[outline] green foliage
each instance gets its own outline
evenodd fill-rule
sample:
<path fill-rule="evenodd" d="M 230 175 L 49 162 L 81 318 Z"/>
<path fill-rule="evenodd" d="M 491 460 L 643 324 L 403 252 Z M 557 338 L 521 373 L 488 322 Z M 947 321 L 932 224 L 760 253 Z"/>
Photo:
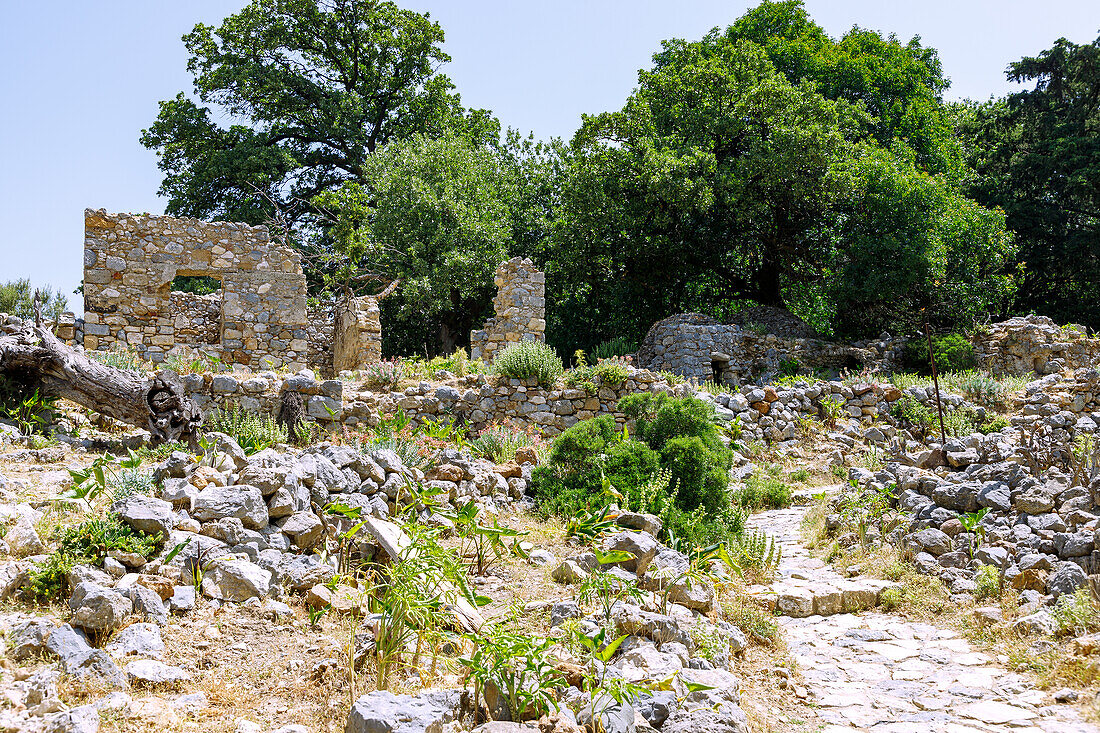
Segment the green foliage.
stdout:
<path fill-rule="evenodd" d="M 401 365 L 406 378 L 414 380 L 427 380 L 436 379 L 439 371 L 448 371 L 458 377 L 464 377 L 470 374 L 483 374 L 487 372 L 487 367 L 481 359 L 470 360 L 466 349 L 458 348 L 449 356 L 436 356 L 429 359 L 418 358 L 409 358 L 401 360 Z"/>
<path fill-rule="evenodd" d="M 103 364 L 116 368 L 142 373 L 147 373 L 153 371 L 153 366 L 144 360 L 136 349 L 131 345 L 115 342 L 109 350 L 98 350 L 86 352 L 89 357 Z"/>
<path fill-rule="evenodd" d="M 922 431 L 928 430 L 932 425 L 935 417 L 931 409 L 910 395 L 904 394 L 893 403 L 889 410 L 891 416 L 908 426 L 917 428 Z"/>
<path fill-rule="evenodd" d="M 514 460 L 516 452 L 520 448 L 532 446 L 539 452 L 544 452 L 545 442 L 530 431 L 519 428 L 508 422 L 491 425 L 480 432 L 477 437 L 469 442 L 469 448 L 474 456 L 487 459 L 499 464 Z"/>
<path fill-rule="evenodd" d="M 564 366 L 561 359 L 551 347 L 543 343 L 534 341 L 520 341 L 510 345 L 494 357 L 492 364 L 492 372 L 506 378 L 521 379 L 536 379 L 541 386 L 551 386 L 564 371 Z"/>
<path fill-rule="evenodd" d="M 1100 629 L 1100 608 L 1088 588 L 1080 588 L 1071 594 L 1064 594 L 1059 597 L 1052 610 L 1052 614 L 1057 624 L 1059 633 L 1066 634 L 1081 635 Z"/>
<path fill-rule="evenodd" d="M 782 547 L 776 544 L 775 540 L 762 531 L 748 532 L 729 546 L 729 554 L 734 564 L 743 571 L 751 571 L 763 576 L 770 576 L 778 566 L 782 558 Z"/>
<path fill-rule="evenodd" d="M 933 352 L 938 372 L 961 372 L 972 369 L 976 363 L 973 345 L 963 334 L 957 333 L 932 338 Z M 923 373 L 930 373 L 927 339 L 913 338 L 905 346 L 905 359 L 910 368 Z"/>
<path fill-rule="evenodd" d="M 87 469 L 69 469 L 70 478 L 73 484 L 70 494 L 73 498 L 85 501 L 91 506 L 110 491 L 113 502 L 135 493 L 151 494 L 152 480 L 150 476 L 140 471 L 142 456 L 130 449 L 126 458 L 118 458 L 106 452 L 96 458 Z"/>
<path fill-rule="evenodd" d="M 417 669 L 421 657 L 432 652 L 444 638 L 447 615 L 444 609 L 462 599 L 473 605 L 479 603 L 468 583 L 465 565 L 455 552 L 440 546 L 435 533 L 413 525 L 404 525 L 404 529 L 412 541 L 399 557 L 387 565 L 373 564 L 364 568 L 369 577 L 363 592 L 371 613 L 378 614 L 374 627 L 374 643 L 371 653 L 374 663 L 376 689 L 386 689 L 395 672 Z"/>
<path fill-rule="evenodd" d="M 595 509 L 587 508 L 578 510 L 569 516 L 565 529 L 564 535 L 566 539 L 575 539 L 583 545 L 591 545 L 617 528 L 616 520 L 610 516 L 611 510 L 609 504 Z"/>
<path fill-rule="evenodd" d="M 269 199 L 297 218 L 307 213 L 293 202 L 306 201 L 348 179 L 361 179 L 367 158 L 386 143 L 420 132 L 436 135 L 453 128 L 496 134 L 496 125 L 481 111 L 466 116 L 449 79 L 437 70 L 450 58 L 442 51 L 443 30 L 426 15 L 370 0 L 254 0 L 216 27 L 200 24 L 184 37 L 196 100 L 182 93 L 161 103 L 157 120 L 140 136 L 143 145 L 158 152 L 158 164 L 164 175 L 161 187 L 170 214 L 261 223 L 272 213 Z"/>
<path fill-rule="evenodd" d="M 1013 306 L 1016 313 L 1038 312 L 1051 316 L 1059 322 L 1076 322 L 1100 328 L 1100 264 L 1095 255 L 1100 223 L 1095 213 L 1100 209 L 1100 193 L 1094 183 L 1100 176 L 1100 148 L 1097 144 L 1095 99 L 1100 89 L 1100 38 L 1080 45 L 1061 37 L 1041 53 L 1009 63 L 1005 74 L 1008 80 L 1023 87 L 1001 99 L 956 106 L 956 123 L 970 163 L 978 173 L 970 179 L 970 193 L 984 205 L 1002 207 L 1019 244 L 1018 263 L 1023 269 L 1021 286 Z"/>
<path fill-rule="evenodd" d="M 634 353 L 637 349 L 637 342 L 631 340 L 623 336 L 617 336 L 601 342 L 589 350 L 589 354 L 591 358 L 597 361 L 611 359 L 628 355 Z"/>
<path fill-rule="evenodd" d="M 34 318 L 33 306 L 36 292 L 40 293 L 41 311 L 44 318 L 55 321 L 67 307 L 67 298 L 58 291 L 52 291 L 49 286 L 42 288 L 35 288 L 28 279 L 20 279 L 0 284 L 0 312 L 26 319 Z"/>
<path fill-rule="evenodd" d="M 821 399 L 819 407 L 823 423 L 830 427 L 834 427 L 839 420 L 846 415 L 846 404 L 842 398 L 832 396 L 828 396 Z"/>
<path fill-rule="evenodd" d="M 489 685 L 494 687 L 508 707 L 508 720 L 517 721 L 539 716 L 557 709 L 556 690 L 565 684 L 565 679 L 552 663 L 549 653 L 553 640 L 522 634 L 513 623 L 506 622 L 486 625 L 480 632 L 469 637 L 474 645 L 474 651 L 470 658 L 461 660 L 475 686 L 475 701 Z"/>
<path fill-rule="evenodd" d="M 576 598 L 580 605 L 595 604 L 603 618 L 603 624 L 610 627 L 612 623 L 612 613 L 615 605 L 621 602 L 639 602 L 645 595 L 636 584 L 624 581 L 616 576 L 597 568 L 587 575 L 578 586 Z M 601 567 L 611 563 L 632 559 L 633 555 L 625 551 L 604 553 L 594 548 L 593 550 Z"/>
<path fill-rule="evenodd" d="M 628 365 L 626 361 L 616 358 L 603 359 L 594 365 L 589 365 L 584 361 L 583 352 L 577 351 L 579 356 L 577 366 L 565 373 L 564 382 L 565 386 L 572 389 L 584 389 L 589 395 L 596 394 L 601 386 L 614 387 L 621 385 L 629 376 Z"/>
<path fill-rule="evenodd" d="M 995 566 L 980 564 L 976 572 L 975 580 L 977 587 L 975 594 L 976 599 L 996 598 L 1000 596 L 1001 590 L 1001 578 L 1000 571 Z"/>
<path fill-rule="evenodd" d="M 194 276 L 178 275 L 170 282 L 170 289 L 175 292 L 183 292 L 201 296 L 214 293 L 221 289 L 221 282 L 212 277 L 206 276 Z"/>
<path fill-rule="evenodd" d="M 671 470 L 672 484 L 676 486 L 678 506 L 689 511 L 702 506 L 708 514 L 715 515 L 729 506 L 728 485 L 733 453 L 722 441 L 714 420 L 714 404 L 690 397 L 672 399 L 665 393 L 635 393 L 620 400 L 618 408 L 635 422 L 635 436 L 661 455 L 661 465 Z"/>
<path fill-rule="evenodd" d="M 794 377 L 798 375 L 801 369 L 801 364 L 796 358 L 786 358 L 779 362 L 778 369 L 779 374 L 784 377 Z"/>
<path fill-rule="evenodd" d="M 59 548 L 30 571 L 26 588 L 30 597 L 40 602 L 55 600 L 68 594 L 68 575 L 73 565 L 82 564 L 100 564 L 110 551 L 132 552 L 147 558 L 153 557 L 160 547 L 162 538 L 137 531 L 122 522 L 113 514 L 101 519 L 90 519 L 78 525 L 61 530 Z"/>
<path fill-rule="evenodd" d="M 483 523 L 479 517 L 480 508 L 474 501 L 469 501 L 452 514 L 444 514 L 454 522 L 455 532 L 462 542 L 462 556 L 471 562 L 470 569 L 476 576 L 485 576 L 491 567 L 513 550 L 518 549 L 518 538 L 528 533 L 501 526 L 498 519 L 494 517 L 491 525 Z M 511 538 L 511 547 L 505 542 L 506 538 Z"/>
<path fill-rule="evenodd" d="M 0 374 L 0 419 L 6 419 L 14 422 L 20 431 L 27 435 L 46 435 L 49 431 L 49 426 L 54 422 L 57 405 L 57 400 L 43 395 L 37 387 L 30 387 L 24 381 L 12 376 Z"/>
<path fill-rule="evenodd" d="M 722 613 L 728 621 L 739 628 L 746 636 L 760 644 L 770 645 L 779 639 L 779 627 L 776 618 L 751 599 L 734 598 L 722 603 Z"/>
<path fill-rule="evenodd" d="M 226 402 L 206 417 L 205 426 L 209 431 L 224 433 L 235 439 L 246 454 L 252 454 L 281 443 L 286 443 L 288 439 L 286 427 L 276 424 L 272 415 L 261 415 L 244 409 L 238 402 L 230 400 Z"/>
<path fill-rule="evenodd" d="M 384 359 L 364 366 L 364 385 L 373 388 L 382 388 L 394 391 L 405 377 L 405 366 L 403 361 L 397 357 L 390 359 Z"/>
<path fill-rule="evenodd" d="M 742 486 L 733 493 L 733 503 L 750 511 L 758 511 L 762 509 L 778 509 L 790 506 L 792 489 L 780 476 L 780 466 L 772 465 L 746 478 Z"/>
<path fill-rule="evenodd" d="M 328 266 L 327 285 L 336 290 L 353 285 L 366 274 L 380 281 L 400 280 L 400 288 L 382 302 L 387 320 L 405 331 L 414 328 L 434 336 L 426 345 L 433 354 L 456 337 L 469 333 L 492 300 L 495 268 L 507 258 L 513 235 L 512 204 L 517 194 L 507 154 L 498 148 L 449 132 L 440 137 L 417 134 L 380 148 L 362 162 L 362 181 L 348 182 L 338 189 L 318 196 L 314 202 L 335 217 L 327 235 L 335 242 L 335 253 Z M 407 351 L 424 351 L 416 341 L 405 341 Z"/>
<path fill-rule="evenodd" d="M 626 438 L 611 416 L 606 415 L 577 423 L 557 437 L 552 445 L 546 464 L 535 469 L 532 476 L 533 490 L 542 511 L 570 516 L 603 494 L 605 479 L 620 492 L 631 495 L 635 489 L 646 484 L 658 468 L 659 457 L 647 444 Z"/>

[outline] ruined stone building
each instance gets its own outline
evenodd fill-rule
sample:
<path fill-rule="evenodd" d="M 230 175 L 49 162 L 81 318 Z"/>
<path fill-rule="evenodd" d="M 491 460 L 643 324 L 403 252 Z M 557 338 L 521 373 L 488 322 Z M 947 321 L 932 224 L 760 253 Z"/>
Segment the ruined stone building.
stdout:
<path fill-rule="evenodd" d="M 379 300 L 394 290 L 396 282 L 377 296 L 348 297 L 334 305 L 310 306 L 299 252 L 271 237 L 267 227 L 142 214 L 109 214 L 103 210 L 85 210 L 84 292 L 85 308 L 83 320 L 66 313 L 59 325 L 59 336 L 93 351 L 132 347 L 145 359 L 157 364 L 182 349 L 194 349 L 218 358 L 228 365 L 242 365 L 255 371 L 312 369 L 327 377 L 381 360 L 382 335 Z M 509 343 L 525 339 L 545 340 L 544 276 L 529 259 L 516 258 L 502 263 L 496 272 L 496 316 L 472 334 L 472 356 L 488 361 Z M 172 288 L 174 281 L 181 276 L 210 278 L 216 291 L 202 296 Z"/>
<path fill-rule="evenodd" d="M 381 332 L 376 301 L 369 297 L 353 299 L 337 307 L 342 323 L 354 324 L 339 340 L 335 337 L 336 317 L 331 306 L 310 308 L 300 255 L 290 247 L 272 239 L 267 227 L 150 215 L 108 214 L 104 210 L 85 210 L 84 294 L 85 310 L 83 321 L 75 323 L 71 336 L 89 350 L 108 350 L 117 345 L 130 346 L 151 362 L 161 362 L 178 347 L 193 348 L 218 357 L 227 364 L 246 366 L 254 370 L 311 368 L 330 375 L 337 364 L 343 369 L 357 368 L 381 355 Z M 212 278 L 218 290 L 203 296 L 172 289 L 172 283 L 180 275 Z M 62 336 L 69 335 L 63 322 Z"/>

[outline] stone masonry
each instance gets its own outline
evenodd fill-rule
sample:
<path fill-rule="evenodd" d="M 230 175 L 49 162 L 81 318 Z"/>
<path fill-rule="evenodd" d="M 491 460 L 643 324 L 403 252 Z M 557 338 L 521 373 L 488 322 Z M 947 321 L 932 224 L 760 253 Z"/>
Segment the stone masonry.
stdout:
<path fill-rule="evenodd" d="M 977 332 L 973 339 L 978 366 L 993 373 L 1010 375 L 1051 374 L 1064 370 L 1093 366 L 1100 358 L 1100 338 L 1090 337 L 1085 327 L 1072 325 L 1061 326 L 1048 317 L 1031 315 L 1024 317 L 1016 317 L 997 323 Z"/>
<path fill-rule="evenodd" d="M 794 359 L 803 367 L 839 371 L 843 369 L 888 369 L 899 356 L 905 339 L 891 339 L 885 335 L 878 340 L 847 345 L 809 338 L 794 338 L 752 333 L 735 324 L 723 324 L 704 314 L 690 313 L 671 316 L 653 325 L 638 350 L 635 360 L 637 366 L 648 369 L 670 371 L 685 377 L 701 381 L 713 380 L 723 383 L 736 383 L 764 374 L 776 374 L 784 360 Z"/>
<path fill-rule="evenodd" d="M 382 356 L 381 345 L 381 325 L 379 301 L 378 296 L 362 296 L 355 298 L 347 298 L 337 306 L 333 348 L 333 368 L 336 373 L 346 370 L 357 370 L 368 364 L 380 362 Z"/>
<path fill-rule="evenodd" d="M 481 359 L 487 363 L 510 343 L 526 340 L 544 342 L 546 325 L 545 316 L 545 274 L 535 268 L 531 259 L 513 258 L 501 264 L 496 271 L 495 282 L 498 292 L 494 302 L 495 317 L 488 320 L 481 329 L 471 332 L 471 358 Z"/>
<path fill-rule="evenodd" d="M 201 308 L 204 318 L 214 318 L 213 305 L 200 296 L 172 295 L 169 285 L 177 275 L 214 277 L 221 283 L 217 346 L 222 360 L 232 364 L 300 369 L 307 365 L 306 288 L 299 255 L 288 247 L 271 240 L 267 227 L 150 215 L 108 214 L 103 210 L 86 210 L 84 293 L 85 297 L 84 347 L 89 350 L 106 350 L 118 341 L 134 347 L 149 361 L 160 362 L 176 343 L 203 344 L 213 338 L 213 323 L 195 329 L 189 322 L 194 309 Z"/>

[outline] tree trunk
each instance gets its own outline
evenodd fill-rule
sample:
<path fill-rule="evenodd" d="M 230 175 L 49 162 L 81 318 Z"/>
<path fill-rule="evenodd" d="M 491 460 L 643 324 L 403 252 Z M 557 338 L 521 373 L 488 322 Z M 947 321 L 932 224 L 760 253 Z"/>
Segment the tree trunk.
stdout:
<path fill-rule="evenodd" d="M 174 440 L 188 442 L 195 449 L 202 416 L 200 410 L 185 396 L 174 374 L 163 371 L 151 376 L 104 365 L 65 345 L 46 327 L 25 322 L 0 324 L 0 372 L 37 386 L 48 396 L 66 399 L 120 421 L 149 431 L 153 445 Z"/>

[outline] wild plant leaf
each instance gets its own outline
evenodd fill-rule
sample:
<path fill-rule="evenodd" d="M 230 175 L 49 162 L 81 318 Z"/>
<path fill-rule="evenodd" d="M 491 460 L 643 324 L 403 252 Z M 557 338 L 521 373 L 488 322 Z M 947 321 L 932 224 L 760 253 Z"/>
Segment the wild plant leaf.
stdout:
<path fill-rule="evenodd" d="M 605 552 L 600 551 L 599 549 L 593 548 L 593 553 L 601 565 L 623 562 L 629 561 L 635 557 L 632 553 L 624 550 L 616 550 Z"/>
<path fill-rule="evenodd" d="M 186 547 L 190 544 L 191 541 L 190 537 L 184 541 L 175 545 L 173 548 L 165 557 L 162 564 L 168 564 Z"/>

